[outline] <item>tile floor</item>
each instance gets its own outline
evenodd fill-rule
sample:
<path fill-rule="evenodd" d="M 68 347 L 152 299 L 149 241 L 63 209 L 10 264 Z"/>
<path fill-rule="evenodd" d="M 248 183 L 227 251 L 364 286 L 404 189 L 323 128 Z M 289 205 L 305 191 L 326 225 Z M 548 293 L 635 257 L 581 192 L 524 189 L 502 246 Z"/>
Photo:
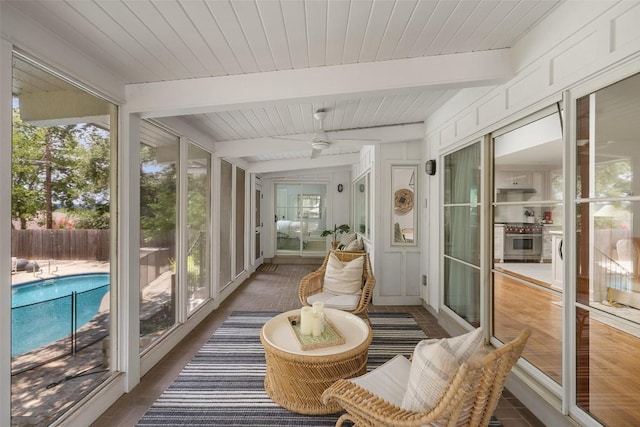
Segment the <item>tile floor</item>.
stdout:
<path fill-rule="evenodd" d="M 318 266 L 307 264 L 279 264 L 275 272 L 256 272 L 247 280 L 184 340 L 182 344 L 173 349 L 168 355 L 143 377 L 139 385 L 131 392 L 123 396 L 94 423 L 92 427 L 122 427 L 133 426 L 157 398 L 172 382 L 184 366 L 196 353 L 233 310 L 264 311 L 285 311 L 300 307 L 297 295 L 297 283 L 303 275 L 314 270 Z M 510 393 L 506 389 L 495 413 L 505 427 L 545 426 Z M 432 315 L 420 306 L 395 306 L 391 307 L 373 306 L 369 311 L 387 311 L 408 312 L 412 314 L 418 323 L 429 337 L 444 337 L 448 335 Z"/>

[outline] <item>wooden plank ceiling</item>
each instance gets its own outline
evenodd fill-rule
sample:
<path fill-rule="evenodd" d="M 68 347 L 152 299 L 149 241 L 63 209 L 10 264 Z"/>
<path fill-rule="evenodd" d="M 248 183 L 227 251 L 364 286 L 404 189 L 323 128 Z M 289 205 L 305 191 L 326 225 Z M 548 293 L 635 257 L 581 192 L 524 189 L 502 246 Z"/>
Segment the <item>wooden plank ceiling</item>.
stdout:
<path fill-rule="evenodd" d="M 484 51 L 508 48 L 555 8 L 560 1 L 506 0 L 469 1 L 435 0 L 166 0 L 160 1 L 86 0 L 30 1 L 7 0 L 13 8 L 44 26 L 69 45 L 108 69 L 125 84 L 134 84 L 270 72 Z M 183 116 L 189 124 L 218 142 L 311 133 L 319 128 L 312 114 L 319 109 L 326 109 L 325 130 L 355 129 L 420 122 L 455 93 L 453 89 L 428 89 L 390 93 L 381 87 L 381 95 L 343 97 L 329 96 L 310 102 L 277 103 Z M 359 147 L 338 147 L 337 143 L 323 154 L 335 154 L 358 151 Z M 251 157 L 251 161 L 291 158 L 275 152 Z M 302 145 L 301 156 L 308 156 L 310 147 Z M 394 76 L 389 76 L 391 88 Z"/>

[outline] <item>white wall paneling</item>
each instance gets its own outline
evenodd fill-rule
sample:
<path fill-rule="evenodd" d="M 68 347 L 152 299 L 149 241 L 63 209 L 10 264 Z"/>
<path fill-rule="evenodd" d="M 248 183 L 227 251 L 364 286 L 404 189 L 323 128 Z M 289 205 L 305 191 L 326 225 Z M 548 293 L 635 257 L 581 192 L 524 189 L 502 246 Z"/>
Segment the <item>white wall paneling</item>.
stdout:
<path fill-rule="evenodd" d="M 378 196 L 375 202 L 374 208 L 376 220 L 376 245 L 378 253 L 375 259 L 374 270 L 376 274 L 377 282 L 374 294 L 374 303 L 379 305 L 398 304 L 412 305 L 421 303 L 420 292 L 421 260 L 420 251 L 423 244 L 420 235 L 422 225 L 421 210 L 419 206 L 422 198 L 421 179 L 422 145 L 420 140 L 380 145 L 377 154 L 379 159 L 376 163 L 375 176 L 380 179 L 379 187 L 375 192 Z M 417 173 L 415 178 L 414 197 L 414 209 L 416 213 L 416 221 L 414 225 L 414 239 L 418 239 L 416 245 L 392 245 L 393 226 L 394 192 L 392 186 L 392 166 L 417 166 Z"/>

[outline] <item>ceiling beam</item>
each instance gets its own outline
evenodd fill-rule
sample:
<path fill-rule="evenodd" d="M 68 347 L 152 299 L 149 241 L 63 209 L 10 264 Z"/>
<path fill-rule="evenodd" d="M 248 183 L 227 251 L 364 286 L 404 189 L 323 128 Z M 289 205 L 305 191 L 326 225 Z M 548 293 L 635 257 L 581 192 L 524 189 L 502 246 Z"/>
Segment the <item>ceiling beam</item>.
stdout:
<path fill-rule="evenodd" d="M 219 141 L 214 143 L 214 154 L 219 157 L 228 158 L 234 157 L 255 156 L 277 152 L 295 152 L 311 148 L 310 144 L 313 134 L 298 134 L 289 136 L 285 139 L 280 137 L 266 137 L 238 140 Z M 416 123 L 384 126 L 340 131 L 331 131 L 326 133 L 335 144 L 361 145 L 373 145 L 381 143 L 399 142 L 422 139 L 425 135 L 424 122 Z"/>
<path fill-rule="evenodd" d="M 276 103 L 309 102 L 328 96 L 337 97 L 370 96 L 413 91 L 420 88 L 444 89 L 494 85 L 504 82 L 513 77 L 513 71 L 510 48 L 486 51 L 341 65 L 192 79 L 132 84 L 126 86 L 126 110 L 131 113 L 140 113 L 142 117 L 159 117 L 206 113 L 241 109 Z"/>
<path fill-rule="evenodd" d="M 320 168 L 325 168 L 343 166 L 348 166 L 350 167 L 359 162 L 359 153 L 352 154 L 326 155 L 313 159 L 309 158 L 305 159 L 295 159 L 295 161 L 288 160 L 280 160 L 266 161 L 251 163 L 247 170 L 250 173 L 258 173 L 281 172 L 297 170 L 308 170 Z"/>

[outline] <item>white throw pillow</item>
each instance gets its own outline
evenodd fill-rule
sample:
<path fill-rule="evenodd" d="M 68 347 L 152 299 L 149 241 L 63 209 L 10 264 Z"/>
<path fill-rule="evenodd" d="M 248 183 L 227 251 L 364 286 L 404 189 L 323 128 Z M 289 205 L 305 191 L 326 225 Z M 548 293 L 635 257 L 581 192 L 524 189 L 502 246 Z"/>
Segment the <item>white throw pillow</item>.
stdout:
<path fill-rule="evenodd" d="M 473 355 L 479 351 L 484 349 L 484 336 L 482 327 L 462 335 L 446 339 L 449 345 L 454 351 L 457 362 L 461 364 L 467 361 Z"/>
<path fill-rule="evenodd" d="M 475 354 L 484 350 L 484 337 L 482 327 L 468 333 L 455 337 L 437 340 L 431 339 L 420 341 L 414 350 L 410 377 L 402 406 L 403 408 L 418 411 L 426 411 L 436 404 L 460 365 L 468 360 Z"/>
<path fill-rule="evenodd" d="M 449 345 L 446 339 L 434 341 L 421 341 L 414 350 L 407 388 L 401 406 L 405 409 L 418 412 L 427 411 L 437 403 L 445 391 L 460 365 L 456 360 L 454 351 Z"/>
<path fill-rule="evenodd" d="M 330 253 L 325 272 L 323 287 L 323 292 L 336 295 L 351 294 L 357 294 L 361 293 L 362 280 L 364 257 L 358 257 L 348 262 L 341 262 L 334 253 Z"/>

